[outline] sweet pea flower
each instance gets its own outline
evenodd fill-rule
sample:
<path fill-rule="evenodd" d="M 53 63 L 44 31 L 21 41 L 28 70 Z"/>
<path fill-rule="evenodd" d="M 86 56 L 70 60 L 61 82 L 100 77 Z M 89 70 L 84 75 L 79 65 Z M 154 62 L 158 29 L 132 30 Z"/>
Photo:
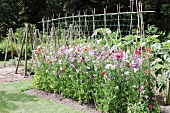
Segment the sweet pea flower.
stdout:
<path fill-rule="evenodd" d="M 106 79 L 109 81 L 112 79 L 109 77 Z"/>
<path fill-rule="evenodd" d="M 145 71 L 147 75 L 149 72 L 149 70 L 147 69 Z"/>
<path fill-rule="evenodd" d="M 32 60 L 35 61 L 36 59 L 36 57 L 32 57 Z"/>
<path fill-rule="evenodd" d="M 150 103 L 148 106 L 149 109 L 152 109 L 153 107 Z"/>
<path fill-rule="evenodd" d="M 46 54 L 50 52 L 49 51 L 47 48 L 45 52 Z"/>
<path fill-rule="evenodd" d="M 149 53 L 150 52 L 149 48 L 146 48 L 146 53 Z"/>
<path fill-rule="evenodd" d="M 141 54 L 139 49 L 136 48 L 135 51 L 135 55 L 140 56 L 140 54 Z"/>
<path fill-rule="evenodd" d="M 52 60 L 51 59 L 49 63 L 52 64 Z"/>
<path fill-rule="evenodd" d="M 73 63 L 75 59 L 74 58 L 74 57 L 69 60 Z"/>
<path fill-rule="evenodd" d="M 105 72 L 102 72 L 100 73 L 102 77 L 103 76 L 105 75 Z"/>
<path fill-rule="evenodd" d="M 96 78 L 98 76 L 95 74 L 93 74 L 93 77 Z"/>
<path fill-rule="evenodd" d="M 144 86 L 140 86 L 139 89 L 142 93 L 142 90 L 143 92 Z"/>
<path fill-rule="evenodd" d="M 37 48 L 37 51 L 40 51 L 41 49 L 39 45 Z"/>
<path fill-rule="evenodd" d="M 119 60 L 123 59 L 124 55 L 123 56 L 123 51 L 121 50 L 120 49 L 116 56 L 117 58 L 117 60 Z"/>

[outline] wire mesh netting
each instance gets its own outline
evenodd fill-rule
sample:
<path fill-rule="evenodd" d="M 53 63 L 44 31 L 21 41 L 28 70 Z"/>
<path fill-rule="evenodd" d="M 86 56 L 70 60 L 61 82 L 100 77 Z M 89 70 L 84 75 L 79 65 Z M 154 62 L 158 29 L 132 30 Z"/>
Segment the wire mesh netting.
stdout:
<path fill-rule="evenodd" d="M 110 13 L 104 14 L 86 15 L 70 16 L 66 17 L 58 18 L 50 20 L 43 21 L 43 28 L 44 34 L 49 35 L 52 27 L 52 25 L 54 25 L 56 33 L 59 37 L 60 39 L 63 35 L 65 37 L 69 37 L 70 35 L 70 33 L 73 37 L 73 39 L 76 38 L 85 38 L 89 37 L 93 34 L 96 29 L 103 28 L 108 28 L 113 32 L 117 32 L 119 29 L 119 31 L 123 37 L 124 36 L 129 34 L 132 32 L 132 28 L 135 29 L 137 29 L 137 22 L 138 24 L 137 13 L 135 12 L 123 12 L 121 13 Z M 105 18 L 107 19 L 104 19 Z"/>

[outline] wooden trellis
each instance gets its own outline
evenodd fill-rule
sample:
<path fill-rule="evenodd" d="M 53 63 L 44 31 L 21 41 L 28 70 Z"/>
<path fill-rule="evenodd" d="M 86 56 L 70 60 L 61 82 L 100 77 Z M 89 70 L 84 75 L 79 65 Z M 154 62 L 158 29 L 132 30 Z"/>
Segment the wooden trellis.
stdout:
<path fill-rule="evenodd" d="M 6 50 L 4 62 L 4 68 L 6 65 L 6 61 L 8 53 L 8 47 L 11 46 L 11 59 L 14 59 L 14 45 L 15 43 L 17 53 L 19 57 L 19 54 L 17 44 L 16 39 L 14 35 L 13 30 L 12 28 L 9 28 L 8 33 L 8 38 L 6 48 Z M 13 45 L 13 43 L 14 43 L 14 44 Z M 9 44 L 10 44 L 10 45 L 9 46 Z"/>
<path fill-rule="evenodd" d="M 22 43 L 21 49 L 19 55 L 18 62 L 16 68 L 15 74 L 17 74 L 19 63 L 21 59 L 21 55 L 23 50 L 24 44 L 25 46 L 25 56 L 24 71 L 24 76 L 27 76 L 27 58 L 28 46 L 29 40 L 30 38 L 31 48 L 33 51 L 34 49 L 37 45 L 36 39 L 31 27 L 30 24 L 26 24 L 26 27 L 23 38 Z M 36 44 L 34 43 L 33 45 L 33 40 L 34 38 L 34 42 L 36 42 Z"/>

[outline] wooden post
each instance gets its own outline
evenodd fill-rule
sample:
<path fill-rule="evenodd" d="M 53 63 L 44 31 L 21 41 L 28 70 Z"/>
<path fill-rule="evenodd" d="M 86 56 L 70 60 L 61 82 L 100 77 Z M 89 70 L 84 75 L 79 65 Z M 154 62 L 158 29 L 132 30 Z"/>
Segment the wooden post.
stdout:
<path fill-rule="evenodd" d="M 104 8 L 104 37 L 107 44 L 109 42 L 107 42 L 106 29 L 106 8 Z"/>
<path fill-rule="evenodd" d="M 60 46 L 59 43 L 60 45 L 59 41 L 59 37 L 55 31 L 55 26 L 53 24 L 54 28 L 55 37 L 55 41 L 57 42 L 57 47 L 61 47 Z M 58 29 L 57 30 L 59 34 L 60 32 L 60 30 L 61 26 L 59 25 L 61 25 L 60 20 L 60 19 L 59 20 L 58 25 Z M 58 17 L 59 19 L 60 17 L 60 15 L 59 13 Z M 56 49 L 57 51 L 57 48 Z"/>
<path fill-rule="evenodd" d="M 34 50 L 33 43 L 33 39 L 35 39 L 32 28 L 30 24 L 28 24 L 28 31 L 30 36 L 31 48 L 33 50 Z"/>
<path fill-rule="evenodd" d="M 95 31 L 95 7 L 93 11 L 92 10 L 93 14 L 93 34 Z M 97 36 L 94 36 L 94 40 L 95 38 Z M 93 38 L 92 36 L 92 40 L 93 42 Z"/>
<path fill-rule="evenodd" d="M 6 50 L 4 62 L 4 68 L 6 66 L 6 62 L 8 50 L 8 48 L 10 37 L 10 33 L 8 33 L 8 38 L 6 48 Z"/>
<path fill-rule="evenodd" d="M 11 43 L 11 59 L 14 59 L 14 52 L 13 43 L 13 39 L 12 34 L 10 28 L 9 30 L 10 37 Z"/>
<path fill-rule="evenodd" d="M 45 34 L 45 23 L 44 18 L 42 18 L 43 28 L 43 38 Z"/>
<path fill-rule="evenodd" d="M 138 22 L 137 29 L 137 33 L 136 42 L 137 42 L 140 31 L 140 20 L 139 16 L 140 18 L 140 13 L 138 5 L 138 1 L 136 1 L 136 6 L 137 12 Z"/>
<path fill-rule="evenodd" d="M 67 17 L 67 13 L 65 13 L 65 30 L 64 34 L 65 38 L 65 46 L 67 44 L 69 35 L 69 31 L 68 30 L 70 29 L 68 29 L 66 17 Z M 66 32 L 67 32 L 67 33 L 66 34 Z M 68 35 L 67 36 L 67 34 L 68 34 Z"/>
<path fill-rule="evenodd" d="M 35 29 L 34 38 L 35 36 L 34 43 L 34 48 L 37 48 L 38 44 L 38 37 L 40 39 L 40 43 L 42 43 L 42 41 L 39 34 L 39 29 Z"/>
<path fill-rule="evenodd" d="M 25 48 L 25 62 L 24 69 L 25 67 L 24 72 L 24 76 L 27 76 L 27 58 L 28 44 L 28 34 L 29 24 L 26 24 L 26 36 L 25 45 L 26 43 Z"/>
<path fill-rule="evenodd" d="M 120 25 L 120 2 L 119 5 L 117 5 L 118 19 L 118 30 L 117 34 L 119 31 L 120 35 L 120 38 L 122 38 L 121 34 Z M 116 38 L 117 40 L 117 37 Z"/>
<path fill-rule="evenodd" d="M 130 28 L 129 35 L 132 33 L 133 36 L 133 30 L 132 26 L 133 22 L 132 24 L 133 20 L 133 14 L 132 16 L 133 9 L 134 1 L 132 1 L 130 0 L 130 7 L 131 15 Z"/>
<path fill-rule="evenodd" d="M 80 36 L 81 32 L 81 23 L 80 14 L 80 10 L 78 14 L 79 27 L 79 32 L 78 30 L 79 34 L 79 41 L 81 38 L 81 34 Z"/>
<path fill-rule="evenodd" d="M 16 39 L 14 35 L 13 30 L 11 27 L 10 30 L 12 37 L 13 37 L 16 48 L 16 50 L 19 57 L 19 53 L 17 45 Z"/>
<path fill-rule="evenodd" d="M 85 22 L 84 29 L 84 38 L 86 41 L 86 35 L 85 37 L 86 33 L 87 22 L 86 15 L 86 11 L 84 11 Z"/>
<path fill-rule="evenodd" d="M 22 51 L 23 49 L 26 36 L 26 30 L 25 30 L 22 42 L 21 49 L 20 51 L 18 60 L 16 68 L 15 74 L 17 74 L 18 68 L 21 58 Z"/>
<path fill-rule="evenodd" d="M 49 34 L 49 18 L 48 16 L 47 25 L 47 37 Z"/>

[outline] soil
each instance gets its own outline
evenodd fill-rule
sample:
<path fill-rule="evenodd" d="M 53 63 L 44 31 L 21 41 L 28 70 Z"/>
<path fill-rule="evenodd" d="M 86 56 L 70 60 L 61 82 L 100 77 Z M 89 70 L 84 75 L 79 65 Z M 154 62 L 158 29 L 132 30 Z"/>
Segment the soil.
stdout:
<path fill-rule="evenodd" d="M 22 75 L 24 74 L 22 74 L 23 72 L 24 71 L 20 68 L 18 69 L 18 73 L 16 75 L 15 73 L 16 67 L 14 66 L 8 66 L 6 67 L 0 66 L 0 84 L 9 82 L 20 81 L 31 79 L 31 76 L 26 77 Z"/>
<path fill-rule="evenodd" d="M 40 90 L 31 89 L 31 90 L 26 91 L 25 93 L 29 94 L 30 95 L 35 95 L 45 99 L 47 99 L 51 101 L 59 103 L 63 105 L 68 106 L 75 108 L 76 108 L 87 113 L 101 113 L 95 109 L 94 105 L 91 104 L 87 105 L 82 105 L 77 103 L 77 102 L 70 99 L 64 98 L 66 99 L 61 98 L 61 96 L 57 94 L 52 93 L 48 93 L 44 91 Z M 27 80 L 33 78 L 30 76 L 24 77 L 23 74 L 23 70 L 20 68 L 19 67 L 18 74 L 15 74 L 16 67 L 14 66 L 8 66 L 6 67 L 0 66 L 0 84 L 11 82 Z M 159 103 L 162 110 L 162 112 L 160 113 L 170 113 L 170 105 L 168 106 L 164 105 L 163 102 L 163 98 L 161 94 L 160 94 L 156 96 L 158 97 L 158 102 Z"/>

